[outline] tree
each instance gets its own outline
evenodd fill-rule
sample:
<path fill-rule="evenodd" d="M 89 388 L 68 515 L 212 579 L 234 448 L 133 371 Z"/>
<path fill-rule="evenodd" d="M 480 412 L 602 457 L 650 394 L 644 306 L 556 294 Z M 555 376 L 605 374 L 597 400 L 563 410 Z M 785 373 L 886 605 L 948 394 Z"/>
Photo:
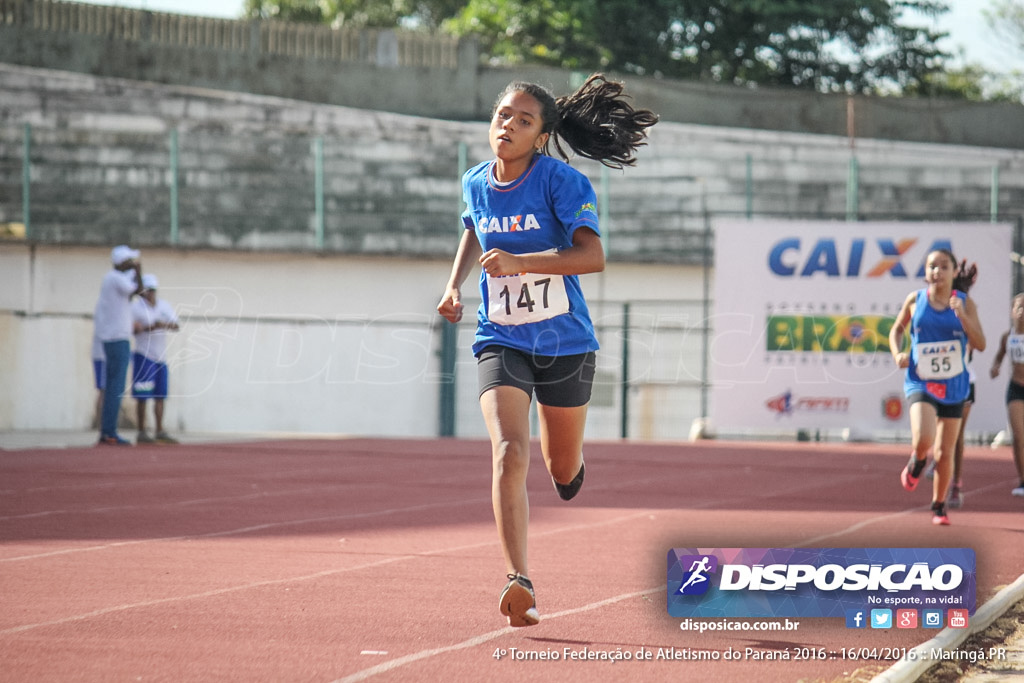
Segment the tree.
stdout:
<path fill-rule="evenodd" d="M 905 16 L 915 13 L 932 18 L 949 10 L 943 0 L 659 0 L 385 0 L 246 0 L 247 16 L 323 22 L 333 25 L 441 28 L 455 35 L 474 35 L 493 64 L 535 63 L 587 71 L 604 70 L 746 85 L 792 86 L 824 92 L 877 93 L 906 92 L 933 94 L 951 91 L 941 80 L 949 55 L 935 45 L 945 34 L 904 23 Z M 1004 5 L 1020 5 L 1024 0 L 994 0 Z"/>
<path fill-rule="evenodd" d="M 464 0 L 245 0 L 245 17 L 303 22 L 322 23 L 334 26 L 379 27 L 437 28 L 443 20 L 456 14 L 465 4 Z"/>
<path fill-rule="evenodd" d="M 981 10 L 987 23 L 994 33 L 1019 53 L 1024 54 L 1024 0 L 993 0 L 989 8 Z"/>
<path fill-rule="evenodd" d="M 933 16 L 948 11 L 948 6 L 937 0 L 851 0 L 655 0 L 639 4 L 632 0 L 470 0 L 460 14 L 443 25 L 456 34 L 476 34 L 492 60 L 508 63 L 536 61 L 572 68 L 606 69 L 739 84 L 787 85 L 824 91 L 870 92 L 926 84 L 928 75 L 942 70 L 945 54 L 934 45 L 944 34 L 899 23 L 909 9 Z"/>

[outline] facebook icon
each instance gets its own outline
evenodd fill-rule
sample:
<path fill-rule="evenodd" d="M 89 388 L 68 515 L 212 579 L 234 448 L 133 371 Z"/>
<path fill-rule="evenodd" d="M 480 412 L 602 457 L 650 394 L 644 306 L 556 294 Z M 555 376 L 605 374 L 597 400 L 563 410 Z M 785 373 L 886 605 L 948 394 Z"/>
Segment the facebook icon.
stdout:
<path fill-rule="evenodd" d="M 846 611 L 846 628 L 866 628 L 866 611 L 862 609 L 851 609 Z"/>

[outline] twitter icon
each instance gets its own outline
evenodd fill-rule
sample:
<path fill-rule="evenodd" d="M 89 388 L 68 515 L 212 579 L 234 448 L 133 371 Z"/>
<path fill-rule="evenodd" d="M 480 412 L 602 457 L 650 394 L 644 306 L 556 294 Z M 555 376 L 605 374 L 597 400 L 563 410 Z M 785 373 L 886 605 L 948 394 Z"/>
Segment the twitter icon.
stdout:
<path fill-rule="evenodd" d="M 871 627 L 875 629 L 888 629 L 892 628 L 892 609 L 871 609 Z"/>

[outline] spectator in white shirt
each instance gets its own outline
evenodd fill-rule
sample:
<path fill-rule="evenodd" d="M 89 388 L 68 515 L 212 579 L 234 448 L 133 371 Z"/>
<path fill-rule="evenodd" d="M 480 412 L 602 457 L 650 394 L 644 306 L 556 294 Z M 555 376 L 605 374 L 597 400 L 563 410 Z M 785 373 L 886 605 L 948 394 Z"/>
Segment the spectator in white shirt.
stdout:
<path fill-rule="evenodd" d="M 141 292 L 142 278 L 140 252 L 124 244 L 113 248 L 111 255 L 113 268 L 104 276 L 94 314 L 95 336 L 102 345 L 105 358 L 105 370 L 103 404 L 101 413 L 99 445 L 132 445 L 129 441 L 121 437 L 117 431 L 118 416 L 125 387 L 130 354 L 130 341 L 132 333 L 131 298 Z"/>
<path fill-rule="evenodd" d="M 133 327 L 135 335 L 135 350 L 132 356 L 132 394 L 137 403 L 138 444 L 153 443 L 178 444 L 164 429 L 163 421 L 165 400 L 168 394 L 167 332 L 179 330 L 177 315 L 172 306 L 164 300 L 157 297 L 158 279 L 153 273 L 143 276 L 141 297 L 132 302 Z M 153 399 L 155 426 L 155 433 L 151 437 L 146 430 L 146 404 L 149 399 Z"/>

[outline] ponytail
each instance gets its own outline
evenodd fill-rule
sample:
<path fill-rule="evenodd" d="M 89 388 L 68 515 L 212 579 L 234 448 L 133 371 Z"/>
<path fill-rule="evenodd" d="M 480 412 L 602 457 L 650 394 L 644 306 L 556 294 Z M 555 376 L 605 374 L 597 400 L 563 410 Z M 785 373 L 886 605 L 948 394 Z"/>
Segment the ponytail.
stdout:
<path fill-rule="evenodd" d="M 621 83 L 610 81 L 602 74 L 593 74 L 580 88 L 570 95 L 556 99 L 543 87 L 532 83 L 514 82 L 508 85 L 498 98 L 498 103 L 510 92 L 525 92 L 539 101 L 542 107 L 543 132 L 551 133 L 543 152 L 549 155 L 551 144 L 562 159 L 568 161 L 570 157 L 563 144 L 580 156 L 594 160 L 612 168 L 636 165 L 635 151 L 646 143 L 647 129 L 658 122 L 658 116 L 649 110 L 634 108 L 628 101 Z"/>
<path fill-rule="evenodd" d="M 960 265 L 958 272 L 953 281 L 952 288 L 966 294 L 975 283 L 977 278 L 977 264 L 972 264 L 968 267 L 966 258 Z"/>

